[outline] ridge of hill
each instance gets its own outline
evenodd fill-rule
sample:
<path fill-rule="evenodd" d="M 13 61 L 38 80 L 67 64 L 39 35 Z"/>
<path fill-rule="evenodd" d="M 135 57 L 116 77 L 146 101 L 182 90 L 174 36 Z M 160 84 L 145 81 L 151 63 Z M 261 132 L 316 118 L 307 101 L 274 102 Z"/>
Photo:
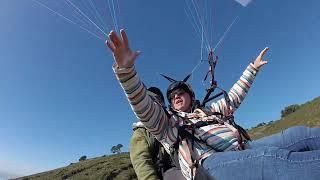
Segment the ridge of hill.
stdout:
<path fill-rule="evenodd" d="M 318 97 L 310 101 L 309 101 L 303 104 L 299 105 L 299 107 L 296 111 L 291 113 L 277 121 L 272 121 L 269 123 L 262 126 L 257 127 L 253 128 L 248 131 L 252 138 L 254 139 L 258 139 L 262 137 L 271 135 L 279 132 L 293 126 L 299 126 L 301 125 L 311 127 L 320 127 L 320 97 Z"/>
<path fill-rule="evenodd" d="M 133 168 L 130 160 L 129 153 L 121 153 L 119 154 L 105 156 L 89 159 L 75 163 L 72 163 L 68 166 L 49 171 L 41 173 L 19 178 L 16 180 L 67 180 L 65 179 L 72 180 L 74 179 L 79 180 L 89 180 L 87 179 L 104 180 L 118 179 L 129 180 L 135 180 L 137 179 Z"/>
<path fill-rule="evenodd" d="M 137 179 L 130 160 L 129 153 L 123 153 L 119 154 L 99 157 L 90 159 L 76 163 L 72 163 L 68 166 L 45 172 L 24 177 L 18 178 L 18 180 L 63 180 L 67 179 L 70 180 L 74 179 L 79 180 L 86 180 L 90 179 L 109 180 L 113 179 L 124 180 L 133 180 Z M 298 109 L 291 113 L 285 116 L 279 120 L 271 121 L 267 124 L 263 123 L 256 127 L 252 128 L 248 131 L 250 135 L 253 139 L 258 139 L 262 137 L 274 134 L 293 126 L 303 125 L 310 127 L 320 127 L 320 96 L 310 101 L 300 105 Z"/>

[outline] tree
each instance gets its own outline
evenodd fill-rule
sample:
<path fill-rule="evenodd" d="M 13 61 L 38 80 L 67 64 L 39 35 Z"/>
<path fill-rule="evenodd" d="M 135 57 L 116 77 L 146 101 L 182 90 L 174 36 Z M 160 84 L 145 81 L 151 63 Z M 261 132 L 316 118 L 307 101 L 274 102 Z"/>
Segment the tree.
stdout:
<path fill-rule="evenodd" d="M 266 123 L 264 122 L 260 123 L 255 127 L 260 127 L 266 125 Z"/>
<path fill-rule="evenodd" d="M 117 147 L 115 146 L 114 145 L 111 149 L 112 154 L 113 153 L 116 153 L 117 151 Z"/>
<path fill-rule="evenodd" d="M 294 112 L 301 107 L 299 106 L 301 105 L 296 104 L 292 104 L 294 105 L 291 105 L 287 107 L 284 108 L 281 112 L 281 118 L 282 118 Z"/>
<path fill-rule="evenodd" d="M 122 144 L 118 144 L 118 145 L 112 147 L 111 150 L 112 153 L 117 153 L 117 154 L 121 153 L 121 148 L 124 146 Z"/>
<path fill-rule="evenodd" d="M 83 156 L 81 156 L 79 160 L 79 163 L 81 161 L 85 161 L 87 158 L 85 155 Z"/>
<path fill-rule="evenodd" d="M 118 153 L 121 153 L 121 148 L 124 146 L 121 144 L 119 144 L 116 146 L 118 150 Z"/>

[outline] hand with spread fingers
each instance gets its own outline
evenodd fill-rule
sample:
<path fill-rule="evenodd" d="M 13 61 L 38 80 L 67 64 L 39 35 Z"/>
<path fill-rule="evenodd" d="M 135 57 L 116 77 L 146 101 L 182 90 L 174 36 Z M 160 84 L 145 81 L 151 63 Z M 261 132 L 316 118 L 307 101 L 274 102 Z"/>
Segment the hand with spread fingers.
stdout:
<path fill-rule="evenodd" d="M 110 50 L 112 51 L 117 67 L 121 68 L 125 68 L 132 67 L 134 64 L 134 62 L 137 57 L 140 53 L 139 51 L 134 51 L 134 52 L 130 49 L 129 44 L 128 38 L 124 30 L 122 29 L 121 28 L 120 33 L 121 37 L 118 36 L 115 31 L 111 31 L 109 34 L 109 40 L 106 41 L 106 43 Z"/>
<path fill-rule="evenodd" d="M 267 46 L 265 49 L 261 51 L 259 55 L 255 60 L 253 64 L 255 68 L 259 69 L 264 65 L 268 63 L 267 61 L 263 60 L 263 58 L 266 53 L 269 49 Z"/>

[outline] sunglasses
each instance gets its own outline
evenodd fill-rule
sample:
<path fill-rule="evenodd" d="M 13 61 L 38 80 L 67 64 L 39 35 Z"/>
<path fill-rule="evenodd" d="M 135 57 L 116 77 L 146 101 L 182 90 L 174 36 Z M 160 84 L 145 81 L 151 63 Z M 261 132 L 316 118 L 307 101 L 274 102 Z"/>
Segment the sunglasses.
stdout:
<path fill-rule="evenodd" d="M 173 99 L 176 95 L 179 96 L 183 95 L 183 94 L 187 92 L 183 89 L 176 89 L 178 90 L 174 90 L 169 96 L 170 99 Z"/>

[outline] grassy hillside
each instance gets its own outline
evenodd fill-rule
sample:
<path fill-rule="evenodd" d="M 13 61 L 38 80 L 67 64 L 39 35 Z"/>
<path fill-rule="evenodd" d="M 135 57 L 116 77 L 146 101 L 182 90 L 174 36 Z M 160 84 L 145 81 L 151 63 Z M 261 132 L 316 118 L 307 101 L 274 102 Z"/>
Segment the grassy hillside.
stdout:
<path fill-rule="evenodd" d="M 108 156 L 90 159 L 76 163 L 70 165 L 65 167 L 49 171 L 25 177 L 19 178 L 19 180 L 62 180 L 66 179 L 71 180 L 102 180 L 109 180 L 113 179 L 124 180 L 133 180 L 137 179 L 134 171 L 130 162 L 129 153 L 124 153 L 120 154 Z"/>
<path fill-rule="evenodd" d="M 73 179 L 80 180 L 86 180 L 90 179 L 101 180 L 107 180 L 111 179 L 122 180 L 136 179 L 136 176 L 132 167 L 128 153 L 123 153 L 121 154 L 108 156 L 95 158 L 82 161 L 78 163 L 72 164 L 66 167 L 57 169 L 50 171 L 26 177 L 20 178 L 18 180 L 49 180 L 53 179 L 62 180 L 66 179 L 73 180 Z M 252 128 L 249 132 L 253 139 L 257 139 L 266 136 L 279 132 L 292 126 L 301 125 L 312 127 L 316 126 L 320 127 L 320 97 L 304 104 L 300 105 L 299 109 L 292 113 L 279 120 L 273 122 L 263 126 Z"/>
<path fill-rule="evenodd" d="M 310 127 L 314 127 L 316 126 L 320 127 L 320 97 L 317 98 L 302 105 L 301 104 L 299 109 L 292 113 L 279 120 L 275 121 L 272 123 L 249 130 L 249 133 L 253 139 L 257 139 L 266 136 L 277 133 L 292 126 L 302 125 Z"/>

